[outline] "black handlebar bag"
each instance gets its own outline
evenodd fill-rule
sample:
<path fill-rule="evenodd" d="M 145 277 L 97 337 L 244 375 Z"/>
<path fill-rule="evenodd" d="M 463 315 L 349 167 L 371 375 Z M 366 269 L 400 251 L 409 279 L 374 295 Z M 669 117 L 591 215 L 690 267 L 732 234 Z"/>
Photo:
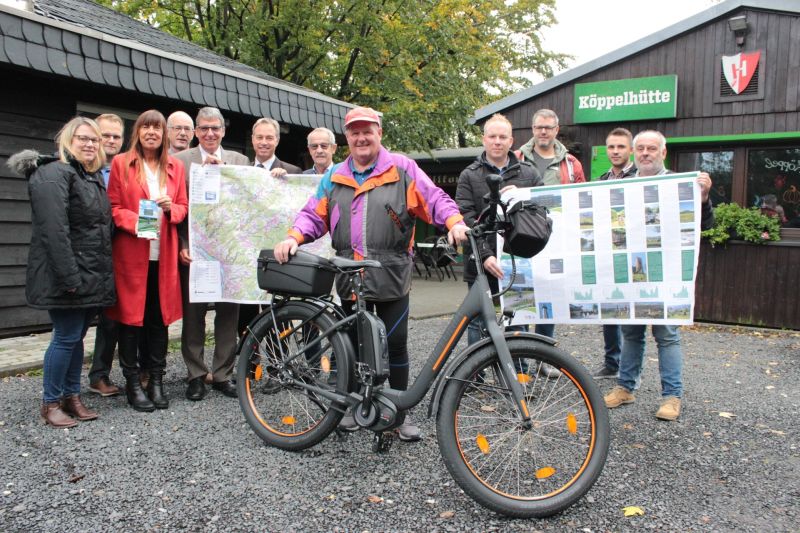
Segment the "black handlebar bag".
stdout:
<path fill-rule="evenodd" d="M 552 221 L 548 216 L 548 208 L 529 200 L 515 202 L 508 210 L 506 214 L 506 219 L 508 226 L 504 234 L 504 242 L 503 251 L 518 257 L 531 258 L 545 248 L 552 232 Z"/>

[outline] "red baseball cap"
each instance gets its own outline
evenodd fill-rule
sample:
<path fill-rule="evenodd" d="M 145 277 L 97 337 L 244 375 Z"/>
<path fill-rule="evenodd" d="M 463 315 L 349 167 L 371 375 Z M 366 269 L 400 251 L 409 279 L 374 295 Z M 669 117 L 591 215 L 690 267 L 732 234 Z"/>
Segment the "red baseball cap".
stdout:
<path fill-rule="evenodd" d="M 381 118 L 378 112 L 371 108 L 367 107 L 357 107 L 350 110 L 345 117 L 344 127 L 346 128 L 353 123 L 358 122 L 368 122 L 377 124 L 381 127 Z"/>

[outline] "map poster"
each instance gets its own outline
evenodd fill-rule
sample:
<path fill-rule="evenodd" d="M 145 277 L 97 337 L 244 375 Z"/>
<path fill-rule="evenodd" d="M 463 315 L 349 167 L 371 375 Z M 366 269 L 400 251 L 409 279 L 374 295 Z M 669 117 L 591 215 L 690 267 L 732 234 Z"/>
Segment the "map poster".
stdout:
<path fill-rule="evenodd" d="M 515 310 L 512 323 L 660 324 L 685 325 L 693 322 L 695 283 L 700 240 L 700 190 L 696 182 L 697 172 L 510 190 L 503 198 L 512 202 L 529 199 L 548 207 L 553 224 L 553 232 L 546 248 L 532 259 L 515 258 L 516 274 L 513 284 L 502 300 L 503 308 Z M 511 256 L 503 253 L 499 259 L 505 275 L 502 285 L 511 279 L 512 265 Z"/>
<path fill-rule="evenodd" d="M 248 166 L 192 164 L 190 171 L 189 212 L 189 236 L 191 257 L 189 297 L 191 302 L 265 303 L 269 301 L 269 295 L 257 286 L 257 260 L 261 250 L 274 248 L 277 243 L 285 239 L 295 217 L 316 190 L 321 179 L 319 175 L 289 175 L 276 179 L 265 169 Z M 302 247 L 307 251 L 328 257 L 332 254 L 328 236 Z"/>

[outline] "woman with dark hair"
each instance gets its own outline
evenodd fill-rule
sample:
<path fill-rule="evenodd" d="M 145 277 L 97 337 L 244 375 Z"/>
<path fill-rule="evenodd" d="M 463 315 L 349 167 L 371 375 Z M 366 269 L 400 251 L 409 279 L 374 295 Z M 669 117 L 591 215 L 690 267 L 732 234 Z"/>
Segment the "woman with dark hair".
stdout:
<path fill-rule="evenodd" d="M 29 306 L 47 310 L 53 325 L 52 339 L 44 355 L 42 420 L 56 428 L 74 427 L 78 421 L 94 420 L 99 416 L 83 404 L 80 397 L 80 376 L 84 355 L 83 340 L 90 323 L 100 309 L 115 302 L 113 271 L 110 257 L 112 221 L 102 175 L 99 171 L 105 162 L 99 127 L 92 119 L 77 117 L 68 122 L 56 137 L 58 156 L 42 156 L 30 149 L 9 158 L 9 166 L 29 178 L 29 190 L 32 218 L 32 234 L 27 265 L 26 296 Z"/>
<path fill-rule="evenodd" d="M 127 401 L 135 410 L 148 412 L 169 407 L 163 389 L 163 376 L 165 371 L 168 339 L 168 325 L 182 317 L 181 291 L 178 273 L 178 247 L 177 225 L 187 216 L 188 206 L 183 164 L 168 154 L 165 117 L 155 109 L 141 113 L 134 124 L 128 151 L 115 157 L 112 161 L 108 192 L 113 219 L 117 228 L 112 247 L 118 302 L 107 312 L 109 317 L 119 322 L 119 347 L 120 365 L 126 380 Z M 149 369 L 139 369 L 137 357 L 138 338 L 144 327 L 151 357 Z M 151 210 L 157 216 L 156 231 L 143 232 L 147 220 L 139 215 Z M 147 370 L 150 376 L 146 396 L 139 379 L 140 370 Z"/>

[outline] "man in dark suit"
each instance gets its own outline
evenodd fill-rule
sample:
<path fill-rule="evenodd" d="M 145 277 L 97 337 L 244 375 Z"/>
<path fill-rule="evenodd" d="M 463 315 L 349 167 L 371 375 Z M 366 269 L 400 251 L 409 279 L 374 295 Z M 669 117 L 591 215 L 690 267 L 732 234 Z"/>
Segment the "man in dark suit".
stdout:
<path fill-rule="evenodd" d="M 204 361 L 205 319 L 208 303 L 189 303 L 189 264 L 193 261 L 189 251 L 188 230 L 188 219 L 178 226 L 180 245 L 179 257 L 183 299 L 183 325 L 181 339 L 181 348 L 188 374 L 187 399 L 197 401 L 203 399 L 206 393 L 205 378 L 209 371 Z M 225 121 L 218 108 L 206 107 L 199 110 L 196 120 L 195 132 L 200 144 L 196 147 L 182 151 L 174 156 L 183 162 L 186 170 L 185 177 L 188 191 L 190 188 L 190 168 L 192 163 L 207 165 L 227 164 L 248 166 L 250 162 L 248 158 L 240 153 L 223 149 L 220 144 L 225 134 Z M 214 328 L 215 346 L 212 366 L 213 388 L 230 397 L 237 397 L 236 388 L 230 379 L 234 368 L 239 304 L 216 302 Z"/>
<path fill-rule="evenodd" d="M 288 174 L 301 174 L 303 170 L 294 165 L 279 160 L 275 155 L 275 151 L 280 141 L 280 126 L 278 122 L 270 118 L 260 118 L 254 124 L 252 130 L 252 142 L 255 153 L 254 166 L 269 170 L 274 177 L 279 177 Z"/>
<path fill-rule="evenodd" d="M 252 143 L 255 153 L 254 166 L 268 170 L 273 177 L 280 177 L 290 174 L 302 174 L 302 169 L 294 165 L 282 161 L 275 156 L 275 151 L 280 141 L 280 124 L 272 118 L 260 118 L 254 124 L 252 130 Z M 242 334 L 251 320 L 259 314 L 261 306 L 254 304 L 242 304 L 239 309 L 238 326 L 238 332 Z"/>

